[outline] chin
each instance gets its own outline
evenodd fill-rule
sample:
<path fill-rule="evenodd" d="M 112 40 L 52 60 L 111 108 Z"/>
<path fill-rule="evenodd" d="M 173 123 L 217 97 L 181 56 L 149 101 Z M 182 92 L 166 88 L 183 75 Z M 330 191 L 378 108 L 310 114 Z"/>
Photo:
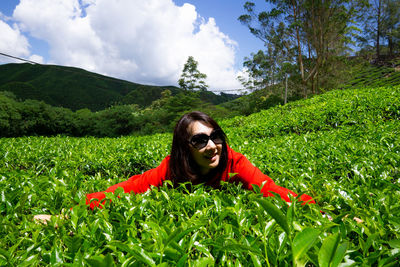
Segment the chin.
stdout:
<path fill-rule="evenodd" d="M 211 169 L 214 169 L 218 167 L 219 165 L 219 159 L 209 165 L 210 170 Z"/>

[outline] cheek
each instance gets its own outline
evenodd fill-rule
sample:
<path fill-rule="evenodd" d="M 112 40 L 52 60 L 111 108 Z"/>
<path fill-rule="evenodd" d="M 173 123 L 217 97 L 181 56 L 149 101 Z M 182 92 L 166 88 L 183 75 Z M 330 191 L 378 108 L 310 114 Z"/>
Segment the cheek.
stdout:
<path fill-rule="evenodd" d="M 217 145 L 217 149 L 220 156 L 221 155 L 223 147 L 222 148 L 222 144 L 218 144 L 220 145 Z"/>
<path fill-rule="evenodd" d="M 201 158 L 201 153 L 199 153 L 199 151 L 192 148 L 190 148 L 191 155 L 193 160 L 197 163 L 198 163 L 200 158 Z"/>

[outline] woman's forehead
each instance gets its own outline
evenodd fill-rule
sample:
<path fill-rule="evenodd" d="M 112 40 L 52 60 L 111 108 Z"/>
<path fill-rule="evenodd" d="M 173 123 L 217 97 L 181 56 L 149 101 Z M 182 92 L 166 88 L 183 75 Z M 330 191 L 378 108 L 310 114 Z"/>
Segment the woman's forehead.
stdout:
<path fill-rule="evenodd" d="M 191 123 L 190 122 L 188 129 L 189 134 L 192 136 L 198 134 L 205 134 L 210 135 L 213 130 L 213 127 L 210 125 L 202 121 L 195 121 Z"/>

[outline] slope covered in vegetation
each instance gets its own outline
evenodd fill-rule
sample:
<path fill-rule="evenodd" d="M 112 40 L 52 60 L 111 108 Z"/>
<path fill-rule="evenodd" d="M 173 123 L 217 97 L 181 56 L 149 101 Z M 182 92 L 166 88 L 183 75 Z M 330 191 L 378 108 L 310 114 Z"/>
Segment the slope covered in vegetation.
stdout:
<path fill-rule="evenodd" d="M 120 198 L 108 195 L 113 201 L 102 210 L 88 211 L 83 201 L 86 193 L 102 190 L 135 174 L 156 166 L 169 152 L 172 134 L 162 134 L 140 137 L 103 138 L 39 137 L 7 138 L 0 139 L 1 159 L 0 186 L 0 265 L 98 265 L 203 266 L 207 265 L 282 266 L 308 264 L 319 266 L 338 266 L 339 262 L 359 266 L 391 266 L 400 260 L 400 123 L 400 86 L 335 91 L 264 111 L 245 117 L 238 117 L 220 122 L 228 135 L 230 147 L 246 155 L 257 166 L 279 184 L 299 193 L 306 193 L 314 197 L 318 204 L 302 206 L 297 202 L 289 205 L 277 198 L 263 198 L 258 194 L 231 184 L 224 185 L 222 189 L 213 190 L 200 185 L 190 189 L 184 188 L 172 189 L 167 186 L 136 195 L 120 193 Z M 70 219 L 54 218 L 49 225 L 40 225 L 31 221 L 34 213 L 66 214 Z M 330 219 L 320 211 L 330 214 Z"/>
<path fill-rule="evenodd" d="M 206 101 L 201 100 L 202 96 L 206 96 L 208 92 L 192 92 L 180 93 L 174 96 L 168 90 L 163 92 L 161 98 L 152 102 L 151 106 L 144 108 L 140 108 L 136 105 L 117 105 L 97 112 L 93 112 L 88 109 L 82 109 L 74 112 L 66 108 L 50 106 L 42 101 L 32 100 L 19 101 L 11 92 L 0 92 L 0 137 L 7 137 L 30 136 L 34 135 L 49 136 L 61 135 L 76 136 L 115 137 L 124 135 L 141 134 L 151 134 L 172 131 L 176 120 L 185 113 L 191 110 L 200 110 L 217 118 L 225 117 L 230 114 L 229 110 L 213 105 Z"/>
<path fill-rule="evenodd" d="M 32 99 L 42 101 L 50 105 L 54 106 L 67 108 L 73 111 L 86 108 L 95 111 L 104 110 L 112 105 L 135 104 L 141 107 L 149 106 L 152 102 L 162 97 L 162 92 L 168 89 L 173 95 L 184 92 L 183 90 L 174 86 L 154 86 L 138 84 L 90 72 L 82 69 L 55 65 L 34 65 L 26 63 L 24 64 L 8 64 L 0 65 L 0 91 L 8 91 L 13 93 L 21 100 Z M 199 99 L 215 104 L 227 101 L 235 97 L 227 94 L 220 96 L 210 92 L 203 92 Z"/>
<path fill-rule="evenodd" d="M 342 87 L 345 88 L 361 87 L 370 86 L 368 87 L 393 86 L 400 85 L 400 57 L 396 57 L 391 59 L 378 61 L 373 64 L 361 64 L 355 72 L 352 79 L 351 79 Z"/>
<path fill-rule="evenodd" d="M 325 89 L 321 88 L 319 92 L 313 95 L 331 90 L 370 87 L 395 86 L 400 85 L 400 57 L 384 58 L 376 62 L 371 62 L 367 59 L 360 56 L 355 57 L 345 58 L 345 57 L 339 59 L 340 65 L 335 67 L 341 69 L 335 71 L 339 73 L 331 79 L 331 87 Z M 230 110 L 234 113 L 247 116 L 253 113 L 279 105 L 284 105 L 285 89 L 285 83 L 278 83 L 256 91 L 249 94 L 233 100 L 221 104 L 221 106 Z M 287 102 L 295 101 L 304 97 L 302 88 L 304 85 L 294 76 L 288 78 L 288 97 Z"/>

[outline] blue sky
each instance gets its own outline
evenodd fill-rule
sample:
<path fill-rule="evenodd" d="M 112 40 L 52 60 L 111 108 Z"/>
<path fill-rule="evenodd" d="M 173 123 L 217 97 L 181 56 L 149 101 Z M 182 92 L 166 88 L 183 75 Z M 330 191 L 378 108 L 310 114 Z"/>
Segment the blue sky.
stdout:
<path fill-rule="evenodd" d="M 237 41 L 239 45 L 237 53 L 236 62 L 236 67 L 241 69 L 244 57 L 248 57 L 250 53 L 254 53 L 263 48 L 263 43 L 251 34 L 247 27 L 243 25 L 238 21 L 238 17 L 245 13 L 243 6 L 246 1 L 240 0 L 174 0 L 174 2 L 180 5 L 184 3 L 189 3 L 195 5 L 200 15 L 208 18 L 211 17 L 215 18 L 217 25 L 221 31 L 229 35 L 233 40 Z M 261 7 L 266 5 L 265 0 L 252 1 L 257 4 L 256 5 Z"/>
<path fill-rule="evenodd" d="M 76 0 L 0 0 L 0 52 L 47 64 L 55 64 L 79 67 L 99 73 L 139 83 L 162 85 L 176 85 L 183 66 L 188 56 L 193 56 L 199 63 L 199 70 L 208 75 L 207 82 L 212 90 L 219 91 L 240 88 L 240 84 L 236 79 L 238 75 L 243 75 L 242 68 L 243 58 L 263 48 L 262 42 L 253 36 L 237 19 L 244 12 L 243 5 L 246 1 L 235 0 L 118 0 Z M 255 1 L 257 6 L 265 6 L 265 0 Z M 7 63 L 11 60 L 0 56 L 0 63 Z"/>

